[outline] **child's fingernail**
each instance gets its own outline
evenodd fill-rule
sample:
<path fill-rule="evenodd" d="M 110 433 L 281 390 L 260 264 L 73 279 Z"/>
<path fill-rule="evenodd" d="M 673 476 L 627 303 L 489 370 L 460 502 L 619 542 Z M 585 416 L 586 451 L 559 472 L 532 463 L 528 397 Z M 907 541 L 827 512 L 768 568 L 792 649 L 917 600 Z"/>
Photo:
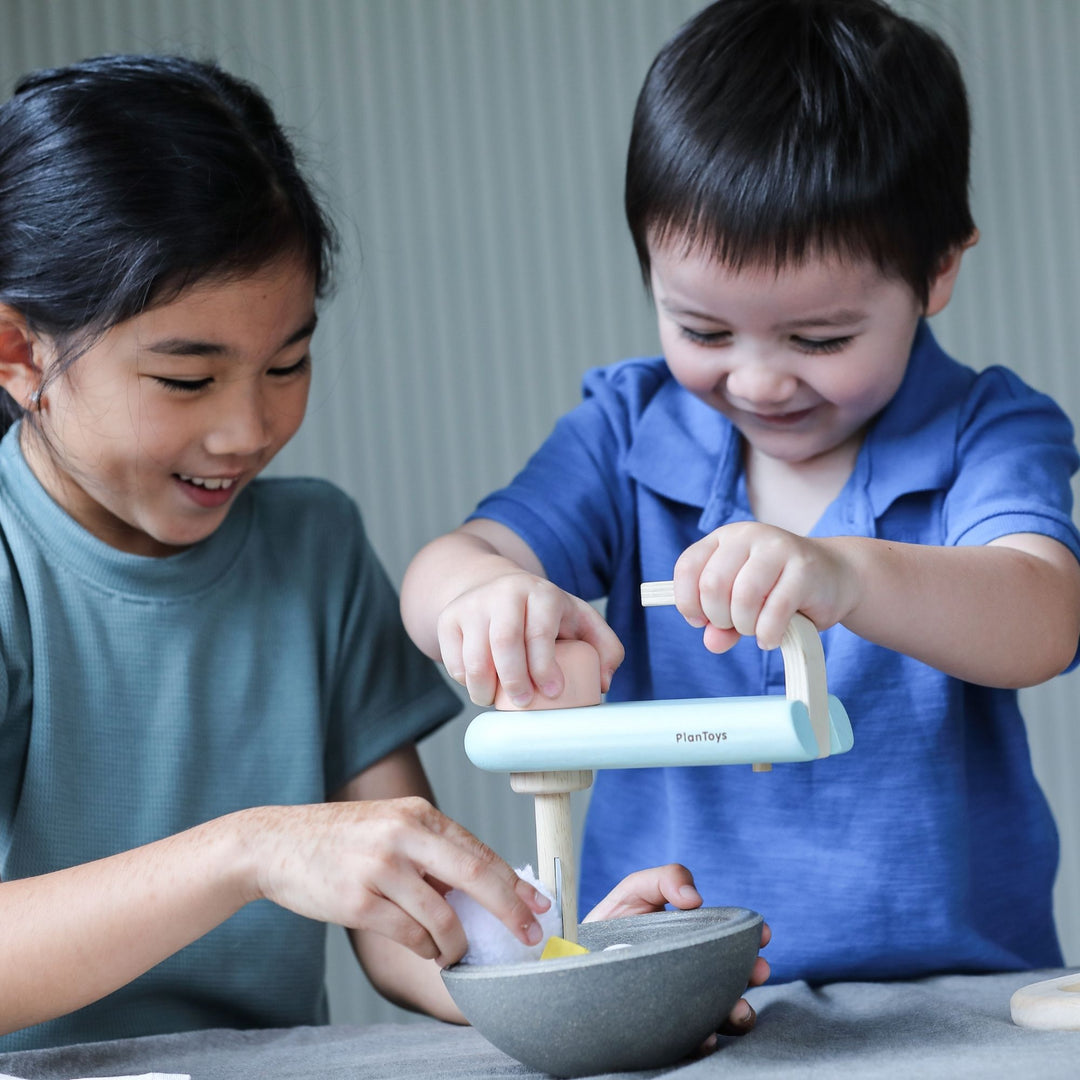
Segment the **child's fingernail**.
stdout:
<path fill-rule="evenodd" d="M 740 999 L 732 1013 L 732 1019 L 740 1025 L 744 1025 L 750 1021 L 754 1015 L 753 1010 L 749 1004 L 745 999 Z"/>
<path fill-rule="evenodd" d="M 539 943 L 543 936 L 543 930 L 539 924 L 535 921 L 526 926 L 526 938 L 529 945 L 535 945 Z"/>
<path fill-rule="evenodd" d="M 519 693 L 511 697 L 512 703 L 517 706 L 522 707 L 528 704 L 531 700 L 532 695 L 528 693 Z"/>
<path fill-rule="evenodd" d="M 558 685 L 555 683 L 546 683 L 541 686 L 541 690 L 544 695 L 549 698 L 556 698 L 560 692 Z"/>
<path fill-rule="evenodd" d="M 678 890 L 680 897 L 692 901 L 701 899 L 700 893 L 698 891 L 693 885 L 684 885 Z"/>
<path fill-rule="evenodd" d="M 686 620 L 691 627 L 698 628 L 704 628 L 707 624 L 707 620 L 696 617 L 687 617 Z"/>

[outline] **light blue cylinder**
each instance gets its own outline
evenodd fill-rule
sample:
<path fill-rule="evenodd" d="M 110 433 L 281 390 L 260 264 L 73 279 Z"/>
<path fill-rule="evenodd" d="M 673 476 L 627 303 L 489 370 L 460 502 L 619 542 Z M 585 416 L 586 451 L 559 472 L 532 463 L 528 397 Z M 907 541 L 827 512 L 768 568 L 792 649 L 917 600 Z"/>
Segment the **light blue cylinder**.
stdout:
<path fill-rule="evenodd" d="M 465 752 L 473 764 L 489 771 L 514 772 L 735 764 L 806 762 L 819 756 L 806 705 L 778 695 L 757 697 L 684 699 L 643 702 L 621 702 L 560 710 L 480 713 L 470 724 L 465 735 Z M 831 754 L 849 750 L 853 742 L 848 716 L 841 703 L 830 694 Z"/>

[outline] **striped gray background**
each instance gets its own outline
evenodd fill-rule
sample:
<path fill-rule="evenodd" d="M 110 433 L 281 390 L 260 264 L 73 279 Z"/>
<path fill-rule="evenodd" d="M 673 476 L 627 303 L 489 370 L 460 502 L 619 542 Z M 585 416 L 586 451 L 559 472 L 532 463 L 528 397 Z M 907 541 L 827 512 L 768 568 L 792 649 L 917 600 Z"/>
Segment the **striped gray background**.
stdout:
<path fill-rule="evenodd" d="M 338 292 L 326 310 L 317 339 L 317 371 L 309 418 L 275 469 L 330 477 L 358 497 L 381 557 L 396 580 L 421 543 L 457 523 L 478 497 L 511 475 L 576 396 L 585 367 L 656 349 L 656 334 L 621 217 L 621 170 L 631 108 L 642 76 L 658 45 L 699 5 L 698 0 L 0 0 L 0 89 L 6 95 L 20 71 L 108 51 L 177 51 L 215 58 L 263 86 L 300 141 L 347 240 Z M 974 367 L 1006 362 L 1079 418 L 1080 205 L 1074 179 L 1080 170 L 1080 75 L 1073 60 L 1080 46 L 1080 0 L 905 0 L 897 5 L 934 26 L 956 47 L 969 81 L 975 120 L 974 203 L 983 240 L 967 257 L 953 303 L 934 323 L 944 345 Z M 1080 964 L 1080 802 L 1073 779 L 1080 748 L 1075 714 L 1076 675 L 1024 694 L 1036 763 L 1060 822 L 1064 853 L 1057 892 L 1059 922 L 1070 963 Z M 423 751 L 442 805 L 515 863 L 531 858 L 531 810 L 501 777 L 479 775 L 460 753 L 464 717 L 424 744 Z M 371 994 L 337 933 L 330 944 L 333 1018 L 352 1022 L 406 1017 Z"/>

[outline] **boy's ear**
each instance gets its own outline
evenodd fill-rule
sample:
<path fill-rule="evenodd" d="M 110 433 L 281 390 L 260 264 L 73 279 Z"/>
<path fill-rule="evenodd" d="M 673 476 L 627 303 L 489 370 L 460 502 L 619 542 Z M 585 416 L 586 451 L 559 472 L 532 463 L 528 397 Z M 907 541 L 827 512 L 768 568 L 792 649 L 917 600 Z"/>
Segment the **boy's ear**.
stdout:
<path fill-rule="evenodd" d="M 949 302 L 959 270 L 963 253 L 978 242 L 979 232 L 976 228 L 966 241 L 950 250 L 943 258 L 930 284 L 928 298 L 924 314 L 928 317 L 939 313 Z"/>
<path fill-rule="evenodd" d="M 28 410 L 37 402 L 34 396 L 40 387 L 43 374 L 35 359 L 35 338 L 28 326 L 25 317 L 7 305 L 0 304 L 0 384 L 17 403 Z"/>

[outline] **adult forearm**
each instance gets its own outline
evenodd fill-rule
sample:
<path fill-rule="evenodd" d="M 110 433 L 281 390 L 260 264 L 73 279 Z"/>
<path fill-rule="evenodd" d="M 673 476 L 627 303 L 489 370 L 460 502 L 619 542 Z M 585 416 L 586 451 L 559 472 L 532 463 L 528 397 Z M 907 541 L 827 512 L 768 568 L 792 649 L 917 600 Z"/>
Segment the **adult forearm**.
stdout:
<path fill-rule="evenodd" d="M 143 847 L 51 874 L 0 883 L 0 1028 L 5 1033 L 71 1012 L 116 990 L 224 921 L 250 899 L 243 845 L 237 843 L 236 814 Z"/>
<path fill-rule="evenodd" d="M 1042 538 L 1011 537 L 983 547 L 936 547 L 860 538 L 836 538 L 824 541 L 851 565 L 858 582 L 858 603 L 841 622 L 859 636 L 923 661 L 954 676 L 983 685 L 1006 687 L 1034 686 L 1060 672 L 1074 656 L 1080 626 L 1080 577 L 1075 560 L 1063 546 Z"/>

